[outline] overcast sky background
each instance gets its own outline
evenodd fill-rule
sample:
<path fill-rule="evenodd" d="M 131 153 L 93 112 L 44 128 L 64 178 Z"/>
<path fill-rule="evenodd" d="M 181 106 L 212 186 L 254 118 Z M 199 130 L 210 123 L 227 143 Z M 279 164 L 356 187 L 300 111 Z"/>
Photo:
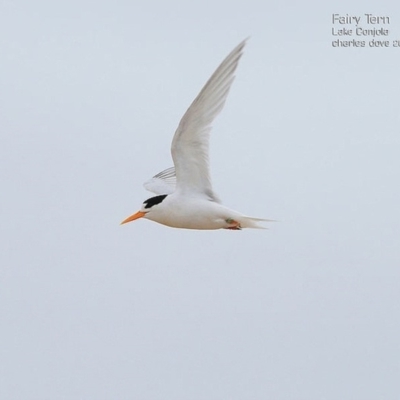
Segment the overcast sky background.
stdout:
<path fill-rule="evenodd" d="M 391 17 L 389 41 L 400 39 L 400 4 L 393 1 L 308 2 L 226 1 L 35 1 L 0 1 L 0 172 L 1 178 L 0 273 L 0 398 L 11 400 L 165 400 L 273 399 L 278 400 L 398 400 L 400 396 L 400 141 L 399 134 L 400 48 L 332 48 L 332 12 L 360 16 L 369 13 Z M 226 205 L 249 215 L 279 220 L 266 230 L 220 231 L 175 230 L 143 219 L 120 227 L 120 221 L 136 211 L 149 194 L 141 183 L 171 164 L 170 142 L 181 116 L 222 59 L 246 36 L 250 36 L 225 108 L 214 125 L 211 142 L 211 162 L 214 188 Z"/>

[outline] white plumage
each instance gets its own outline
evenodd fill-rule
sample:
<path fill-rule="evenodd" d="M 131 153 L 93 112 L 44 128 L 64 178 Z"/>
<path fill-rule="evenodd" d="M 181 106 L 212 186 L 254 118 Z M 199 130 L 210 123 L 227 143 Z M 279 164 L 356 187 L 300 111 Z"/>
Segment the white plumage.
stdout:
<path fill-rule="evenodd" d="M 191 229 L 221 229 L 262 228 L 257 225 L 257 221 L 268 221 L 263 219 L 249 217 L 235 211 L 222 206 L 212 187 L 209 168 L 209 137 L 213 121 L 223 108 L 234 78 L 234 74 L 241 56 L 246 41 L 243 41 L 227 56 L 210 78 L 183 116 L 173 138 L 171 149 L 174 166 L 159 173 L 144 184 L 145 188 L 159 195 L 146 200 L 143 204 L 141 210 L 126 219 L 122 223 L 128 222 L 143 217 L 171 227 Z"/>

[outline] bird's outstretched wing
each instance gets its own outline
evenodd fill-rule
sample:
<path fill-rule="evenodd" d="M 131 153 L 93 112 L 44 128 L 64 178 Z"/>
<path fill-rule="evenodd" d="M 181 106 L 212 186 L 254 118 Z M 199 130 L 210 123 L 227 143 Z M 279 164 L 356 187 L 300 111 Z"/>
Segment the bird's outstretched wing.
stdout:
<path fill-rule="evenodd" d="M 185 194 L 201 196 L 213 201 L 219 201 L 212 189 L 209 167 L 209 137 L 212 122 L 222 109 L 227 97 L 234 78 L 234 74 L 246 42 L 243 41 L 229 54 L 216 70 L 183 116 L 175 133 L 172 143 L 171 150 L 176 172 L 176 191 Z"/>
<path fill-rule="evenodd" d="M 152 178 L 144 183 L 144 186 L 147 190 L 159 195 L 166 194 L 172 194 L 175 190 L 176 182 L 175 167 L 171 167 L 165 170 L 164 170 L 157 174 Z"/>

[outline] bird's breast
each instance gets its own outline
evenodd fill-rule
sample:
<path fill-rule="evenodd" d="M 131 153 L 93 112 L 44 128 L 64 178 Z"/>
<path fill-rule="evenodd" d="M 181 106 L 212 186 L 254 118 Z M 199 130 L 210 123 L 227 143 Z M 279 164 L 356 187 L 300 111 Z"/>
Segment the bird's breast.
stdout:
<path fill-rule="evenodd" d="M 173 198 L 172 195 L 166 198 L 164 202 L 160 204 L 157 208 L 148 213 L 147 218 L 159 223 L 172 227 L 190 229 L 218 229 L 225 228 L 227 223 L 226 221 L 229 217 L 224 207 L 217 203 L 205 200 L 181 197 Z"/>

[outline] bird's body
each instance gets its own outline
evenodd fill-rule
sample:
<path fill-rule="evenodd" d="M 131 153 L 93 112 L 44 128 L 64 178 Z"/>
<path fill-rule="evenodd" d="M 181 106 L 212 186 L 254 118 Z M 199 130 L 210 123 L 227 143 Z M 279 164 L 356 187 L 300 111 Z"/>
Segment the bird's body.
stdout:
<path fill-rule="evenodd" d="M 234 74 L 241 56 L 245 41 L 243 41 L 227 56 L 208 81 L 182 118 L 176 131 L 171 146 L 171 152 L 174 163 L 174 167 L 161 172 L 145 183 L 147 189 L 157 194 L 143 203 L 141 210 L 126 219 L 122 223 L 129 222 L 142 217 L 170 227 L 203 230 L 226 229 L 239 230 L 243 228 L 262 228 L 257 225 L 257 221 L 266 221 L 262 219 L 249 217 L 221 205 L 219 200 L 212 188 L 208 162 L 209 148 L 209 134 L 211 130 L 211 123 L 223 107 L 234 78 Z"/>
<path fill-rule="evenodd" d="M 196 197 L 191 197 L 174 193 L 167 196 L 162 202 L 160 207 L 155 207 L 153 211 L 145 215 L 144 217 L 167 226 L 178 228 L 204 230 L 223 229 L 238 229 L 250 227 L 257 227 L 255 220 L 245 216 L 216 202 Z"/>

